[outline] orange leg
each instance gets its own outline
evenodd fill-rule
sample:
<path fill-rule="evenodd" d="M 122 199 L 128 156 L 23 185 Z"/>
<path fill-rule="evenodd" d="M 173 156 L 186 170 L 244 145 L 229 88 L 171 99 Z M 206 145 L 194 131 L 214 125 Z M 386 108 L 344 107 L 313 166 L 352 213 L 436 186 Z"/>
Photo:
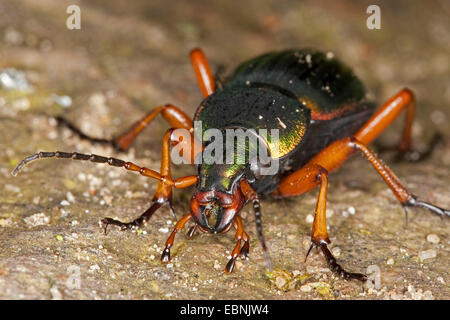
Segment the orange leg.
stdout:
<path fill-rule="evenodd" d="M 191 131 L 193 127 L 193 122 L 182 110 L 175 106 L 170 104 L 167 104 L 156 107 L 141 119 L 136 122 L 127 130 L 118 136 L 112 139 L 103 139 L 90 137 L 79 129 L 69 121 L 61 117 L 55 117 L 59 124 L 67 127 L 81 138 L 94 143 L 109 144 L 121 151 L 126 151 L 136 138 L 158 114 L 161 114 L 166 121 L 170 124 L 172 128 L 183 128 Z"/>
<path fill-rule="evenodd" d="M 206 97 L 213 93 L 215 89 L 215 82 L 210 69 L 209 65 L 205 56 L 202 50 L 198 48 L 194 48 L 190 53 L 191 62 L 195 72 L 197 80 L 203 96 Z"/>
<path fill-rule="evenodd" d="M 363 144 L 367 145 L 379 136 L 378 135 L 386 129 L 399 115 L 404 109 L 407 109 L 402 139 L 399 144 L 399 149 L 403 152 L 408 151 L 411 145 L 411 131 L 414 118 L 414 93 L 408 89 L 404 89 L 399 92 L 382 106 L 367 122 L 354 136 L 357 139 Z"/>
<path fill-rule="evenodd" d="M 346 272 L 341 268 L 333 267 L 338 265 L 326 246 L 329 242 L 326 230 L 325 212 L 327 179 L 323 178 L 326 172 L 331 172 L 339 168 L 348 157 L 357 151 L 361 151 L 381 176 L 393 192 L 396 197 L 404 207 L 413 206 L 425 208 L 441 216 L 450 216 L 450 211 L 419 200 L 403 186 L 397 176 L 368 149 L 366 145 L 375 139 L 399 114 L 401 110 L 411 104 L 413 100 L 412 93 L 406 88 L 390 100 L 352 137 L 342 139 L 333 143 L 316 155 L 303 167 L 282 180 L 274 195 L 286 197 L 302 194 L 311 190 L 320 184 L 321 188 L 317 208 L 316 217 L 314 221 L 312 234 L 313 240 L 313 245 L 319 245 L 333 270 L 346 277 L 360 277 Z M 409 147 L 411 119 L 413 111 L 408 111 L 407 122 L 401 145 Z"/>
<path fill-rule="evenodd" d="M 172 204 L 172 188 L 185 188 L 195 184 L 198 180 L 198 176 L 189 176 L 173 180 L 171 179 L 170 160 L 170 146 L 180 142 L 174 139 L 173 134 L 174 129 L 169 129 L 164 136 L 162 147 L 162 152 L 160 172 L 160 177 L 152 203 L 151 207 L 136 219 L 130 222 L 126 223 L 110 218 L 106 218 L 102 220 L 106 233 L 106 229 L 109 224 L 120 226 L 122 230 L 140 226 L 152 216 L 154 212 L 162 206 L 167 204 L 175 217 L 175 215 Z"/>
<path fill-rule="evenodd" d="M 144 117 L 140 120 L 135 123 L 126 131 L 120 135 L 116 138 L 114 138 L 112 142 L 115 147 L 123 151 L 127 149 L 143 129 L 160 113 L 161 113 L 165 120 L 170 124 L 172 128 L 183 128 L 189 130 L 193 129 L 193 122 L 183 111 L 176 107 L 170 104 L 159 106 L 151 111 Z"/>
<path fill-rule="evenodd" d="M 227 264 L 225 270 L 226 273 L 231 273 L 234 268 L 235 262 L 239 254 L 244 257 L 247 256 L 249 249 L 249 237 L 247 233 L 243 229 L 242 221 L 239 216 L 235 216 L 233 221 L 233 225 L 236 229 L 235 240 L 236 238 L 237 242 L 231 254 L 231 258 Z M 244 241 L 244 244 L 241 250 L 241 242 Z"/>
<path fill-rule="evenodd" d="M 170 260 L 170 249 L 173 245 L 176 233 L 183 229 L 185 225 L 192 217 L 190 213 L 188 213 L 179 220 L 176 224 L 172 232 L 166 242 L 165 247 L 162 254 L 161 259 L 162 262 L 169 262 Z"/>
<path fill-rule="evenodd" d="M 318 199 L 312 228 L 311 245 L 305 257 L 305 261 L 313 247 L 319 247 L 322 251 L 327 261 L 328 267 L 337 274 L 346 279 L 352 278 L 364 281 L 368 280 L 365 275 L 357 273 L 351 273 L 344 270 L 336 261 L 327 246 L 331 241 L 329 240 L 326 223 L 326 207 L 328 183 L 328 173 L 326 169 L 318 165 L 310 165 L 311 172 L 315 172 L 315 174 L 310 176 L 311 178 L 315 178 L 315 180 L 320 182 L 320 187 Z"/>
<path fill-rule="evenodd" d="M 154 197 L 153 198 L 151 207 L 138 218 L 131 222 L 126 223 L 116 220 L 110 218 L 106 218 L 102 220 L 106 234 L 108 224 L 120 226 L 122 230 L 140 226 L 152 216 L 155 211 L 165 204 L 169 205 L 172 212 L 175 215 L 171 204 L 172 188 L 180 189 L 188 187 L 196 183 L 198 179 L 196 175 L 179 178 L 174 180 L 171 176 L 170 165 L 170 145 L 196 143 L 192 135 L 191 141 L 177 140 L 173 135 L 174 129 L 169 129 L 164 136 L 162 147 L 162 151 L 161 168 L 159 173 L 148 168 L 139 166 L 131 162 L 127 162 L 116 158 L 85 154 L 74 152 L 42 152 L 29 156 L 22 160 L 12 173 L 14 176 L 28 163 L 34 160 L 44 158 L 60 158 L 89 161 L 96 163 L 105 163 L 112 166 L 125 168 L 127 170 L 139 172 L 142 175 L 159 180 Z M 192 160 L 195 155 L 193 151 L 188 157 Z M 191 150 L 195 149 L 191 145 Z"/>

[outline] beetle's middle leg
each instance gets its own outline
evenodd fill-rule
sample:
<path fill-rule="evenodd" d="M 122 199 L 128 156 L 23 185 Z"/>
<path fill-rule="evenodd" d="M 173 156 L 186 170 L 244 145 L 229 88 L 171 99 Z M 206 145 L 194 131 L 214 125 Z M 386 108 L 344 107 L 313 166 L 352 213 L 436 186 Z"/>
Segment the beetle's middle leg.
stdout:
<path fill-rule="evenodd" d="M 397 153 L 396 160 L 418 161 L 425 159 L 430 156 L 437 145 L 442 141 L 442 137 L 439 133 L 435 134 L 431 141 L 428 144 L 428 148 L 422 152 L 412 149 L 411 139 L 412 127 L 414 121 L 415 107 L 415 100 L 413 92 L 406 88 L 401 90 L 384 104 L 367 122 L 359 131 L 355 136 L 363 143 L 367 145 L 372 141 L 394 121 L 399 116 L 401 112 L 405 111 L 405 120 L 401 139 L 396 148 Z M 381 150 L 389 150 L 394 148 L 381 146 Z"/>

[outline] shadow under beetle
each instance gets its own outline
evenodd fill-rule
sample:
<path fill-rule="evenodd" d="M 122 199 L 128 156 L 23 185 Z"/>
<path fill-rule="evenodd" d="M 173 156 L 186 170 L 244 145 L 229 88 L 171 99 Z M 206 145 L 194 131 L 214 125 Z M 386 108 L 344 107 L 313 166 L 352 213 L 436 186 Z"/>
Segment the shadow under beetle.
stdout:
<path fill-rule="evenodd" d="M 441 216 L 450 216 L 450 211 L 420 200 L 403 186 L 399 179 L 367 146 L 371 142 L 405 110 L 406 119 L 402 138 L 398 147 L 400 152 L 407 153 L 410 149 L 411 134 L 414 112 L 414 94 L 408 89 L 401 90 L 376 111 L 374 104 L 367 100 L 364 86 L 351 70 L 332 56 L 311 49 L 279 51 L 262 55 L 241 64 L 220 88 L 216 85 L 206 58 L 200 49 L 193 49 L 189 55 L 204 99 L 196 110 L 193 120 L 178 108 L 170 104 L 158 106 L 121 135 L 111 140 L 92 138 L 82 132 L 66 120 L 58 118 L 59 122 L 66 125 L 82 138 L 98 143 L 110 144 L 120 151 L 125 151 L 146 126 L 160 113 L 172 128 L 165 133 L 162 144 L 162 155 L 160 172 L 115 158 L 69 152 L 40 152 L 25 158 L 13 172 L 14 176 L 26 163 L 39 158 L 55 157 L 104 163 L 136 172 L 159 181 L 150 208 L 134 221 L 126 223 L 109 218 L 102 219 L 105 230 L 111 224 L 126 229 L 139 226 L 146 221 L 163 205 L 168 205 L 172 212 L 172 190 L 196 185 L 190 204 L 190 212 L 182 217 L 176 224 L 166 243 L 161 259 L 164 263 L 170 260 L 170 252 L 175 236 L 191 219 L 195 225 L 187 232 L 190 237 L 198 230 L 211 233 L 224 233 L 234 227 L 237 242 L 224 271 L 231 273 L 238 255 L 247 256 L 249 251 L 249 236 L 244 230 L 239 213 L 246 203 L 252 202 L 256 218 L 257 232 L 265 254 L 268 269 L 271 270 L 271 263 L 263 235 L 259 195 L 270 194 L 276 197 L 290 197 L 306 193 L 316 187 L 320 187 L 312 229 L 311 245 L 307 255 L 314 246 L 321 249 L 331 270 L 342 277 L 367 281 L 365 274 L 347 272 L 337 263 L 327 246 L 330 242 L 326 225 L 326 199 L 329 173 L 337 169 L 354 153 L 361 152 L 381 176 L 404 208 L 411 207 L 421 207 Z M 247 160 L 242 164 L 197 164 L 198 174 L 174 179 L 170 175 L 170 147 L 183 143 L 191 151 L 182 155 L 193 164 L 196 154 L 195 150 L 203 149 L 206 141 L 199 141 L 194 137 L 193 121 L 202 121 L 204 126 L 221 130 L 230 128 L 279 130 L 278 149 L 272 149 L 270 138 L 264 137 L 269 155 L 279 161 L 279 170 L 273 175 L 260 175 L 258 164 L 254 165 Z M 179 140 L 174 137 L 173 131 L 178 128 L 188 129 L 192 139 Z"/>

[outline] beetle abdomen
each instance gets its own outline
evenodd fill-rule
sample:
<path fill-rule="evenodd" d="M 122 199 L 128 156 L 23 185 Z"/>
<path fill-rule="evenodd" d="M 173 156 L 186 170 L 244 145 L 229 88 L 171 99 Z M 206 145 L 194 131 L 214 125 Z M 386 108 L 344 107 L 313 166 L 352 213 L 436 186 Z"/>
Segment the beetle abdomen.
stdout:
<path fill-rule="evenodd" d="M 265 54 L 250 60 L 240 65 L 232 75 L 225 86 L 257 85 L 262 84 L 274 86 L 293 95 L 306 107 L 312 111 L 311 116 L 313 120 L 329 120 L 373 107 L 371 104 L 365 102 L 366 91 L 362 83 L 349 68 L 333 57 L 332 53 L 326 54 L 310 49 L 289 50 Z"/>

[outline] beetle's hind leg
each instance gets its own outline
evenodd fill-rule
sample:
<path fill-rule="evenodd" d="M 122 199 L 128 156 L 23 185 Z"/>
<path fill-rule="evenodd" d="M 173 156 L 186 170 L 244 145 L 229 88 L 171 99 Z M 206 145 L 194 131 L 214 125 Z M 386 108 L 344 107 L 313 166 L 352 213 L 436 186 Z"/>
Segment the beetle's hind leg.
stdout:
<path fill-rule="evenodd" d="M 398 162 L 400 161 L 417 162 L 427 159 L 433 152 L 443 139 L 441 133 L 436 132 L 428 144 L 426 149 L 421 151 L 417 150 L 412 147 L 411 137 L 415 111 L 415 100 L 413 92 L 408 89 L 403 89 L 383 105 L 372 117 L 368 122 L 366 126 L 362 128 L 358 134 L 362 137 L 358 139 L 366 144 L 382 131 L 405 109 L 405 119 L 402 137 L 397 146 L 386 146 L 376 143 L 378 152 L 395 151 L 396 153 L 394 161 Z"/>

